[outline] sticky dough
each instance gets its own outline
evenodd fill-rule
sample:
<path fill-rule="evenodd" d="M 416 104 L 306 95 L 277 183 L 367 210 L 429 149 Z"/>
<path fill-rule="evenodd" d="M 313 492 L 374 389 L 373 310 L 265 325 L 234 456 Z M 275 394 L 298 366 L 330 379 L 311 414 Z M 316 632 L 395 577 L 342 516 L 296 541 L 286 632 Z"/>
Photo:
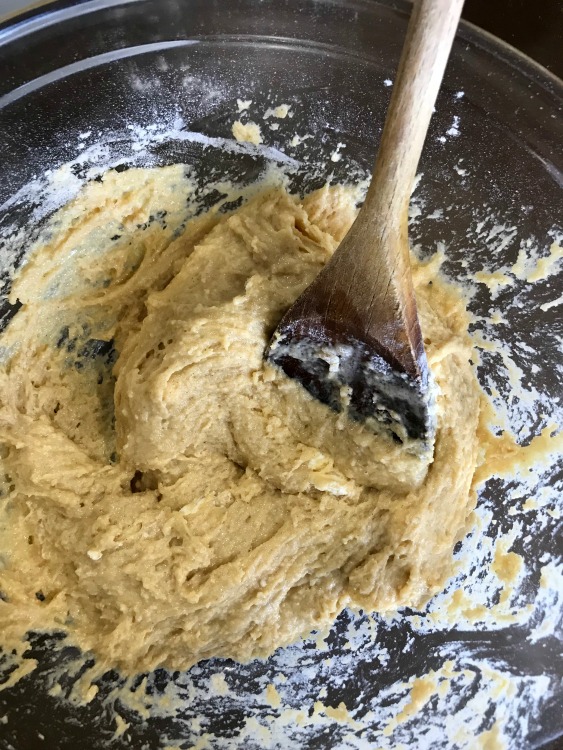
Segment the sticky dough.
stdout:
<path fill-rule="evenodd" d="M 329 259 L 356 214 L 351 192 L 341 187 L 325 188 L 300 201 L 280 188 L 262 190 L 234 213 L 210 212 L 185 224 L 186 200 L 193 189 L 178 166 L 106 174 L 102 183 L 92 183 L 48 224 L 15 283 L 11 298 L 23 304 L 3 335 L 0 424 L 4 474 L 0 513 L 0 630 L 8 643 L 32 629 L 66 629 L 72 641 L 104 662 L 131 673 L 164 665 L 183 669 L 205 657 L 222 656 L 245 660 L 264 655 L 330 622 L 346 606 L 382 611 L 421 604 L 442 586 L 451 569 L 453 545 L 464 533 L 476 499 L 470 485 L 478 459 L 479 388 L 469 362 L 471 351 L 463 302 L 455 290 L 439 278 L 437 265 L 413 263 L 415 287 L 429 362 L 438 391 L 438 428 L 432 465 L 414 473 L 399 445 L 372 434 L 360 424 L 349 424 L 263 360 L 264 348 L 281 315 Z M 405 490 L 402 473 L 411 471 L 411 489 Z"/>

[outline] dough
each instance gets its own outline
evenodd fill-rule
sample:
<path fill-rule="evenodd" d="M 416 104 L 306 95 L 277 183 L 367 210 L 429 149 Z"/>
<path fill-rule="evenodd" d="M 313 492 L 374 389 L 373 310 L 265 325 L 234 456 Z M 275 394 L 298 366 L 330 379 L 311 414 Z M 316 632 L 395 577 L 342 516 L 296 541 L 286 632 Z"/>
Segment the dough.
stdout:
<path fill-rule="evenodd" d="M 0 629 L 7 643 L 31 629 L 66 629 L 72 641 L 104 663 L 135 673 L 163 665 L 180 669 L 213 655 L 243 660 L 266 656 L 279 647 L 328 624 L 346 606 L 382 611 L 422 604 L 441 587 L 451 571 L 453 546 L 464 534 L 476 500 L 471 481 L 480 456 L 477 434 L 481 394 L 471 365 L 466 313 L 460 295 L 439 278 L 437 263 L 413 264 L 414 281 L 429 362 L 437 388 L 438 428 L 432 464 L 411 475 L 409 489 L 402 478 L 413 459 L 390 440 L 372 435 L 362 424 L 349 424 L 263 360 L 263 350 L 279 318 L 330 257 L 356 214 L 351 191 L 341 187 L 325 188 L 300 201 L 280 188 L 263 190 L 232 214 L 214 210 L 195 219 L 185 205 L 194 191 L 180 166 L 108 173 L 50 221 L 14 285 L 11 300 L 23 304 L 1 338 L 0 427 L 4 480 L 0 508 Z"/>

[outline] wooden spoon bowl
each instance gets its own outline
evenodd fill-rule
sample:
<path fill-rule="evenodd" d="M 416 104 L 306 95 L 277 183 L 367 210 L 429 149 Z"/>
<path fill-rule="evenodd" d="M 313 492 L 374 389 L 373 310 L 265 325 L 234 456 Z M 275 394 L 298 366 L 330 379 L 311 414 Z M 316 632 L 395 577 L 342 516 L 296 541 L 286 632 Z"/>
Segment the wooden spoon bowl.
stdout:
<path fill-rule="evenodd" d="M 425 447 L 433 441 L 435 426 L 431 383 L 417 312 L 411 276 L 408 237 L 408 205 L 418 162 L 461 13 L 463 0 L 418 0 L 414 5 L 369 190 L 364 203 L 352 227 L 325 268 L 285 314 L 273 335 L 266 354 L 267 358 L 304 386 L 313 396 L 337 411 L 346 411 L 351 419 L 366 421 L 374 430 L 389 434 L 399 441 L 421 441 Z"/>

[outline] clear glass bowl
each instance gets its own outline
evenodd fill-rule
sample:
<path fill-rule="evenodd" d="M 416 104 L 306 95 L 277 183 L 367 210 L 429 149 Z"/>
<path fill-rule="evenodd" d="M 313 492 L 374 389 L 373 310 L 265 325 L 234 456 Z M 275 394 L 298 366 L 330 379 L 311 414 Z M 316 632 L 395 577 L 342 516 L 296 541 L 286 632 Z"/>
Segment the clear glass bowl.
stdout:
<path fill-rule="evenodd" d="M 351 181 L 371 168 L 406 27 L 408 4 L 399 0 L 139 0 L 90 2 L 55 2 L 14 18 L 0 27 L 0 240 L 17 256 L 23 250 L 13 238 L 23 226 L 31 237 L 52 210 L 86 178 L 109 165 L 193 163 L 204 181 L 210 173 L 244 181 L 256 179 L 271 161 L 293 165 L 290 178 L 293 189 L 307 190 L 329 180 Z M 525 241 L 535 242 L 541 254 L 558 235 L 563 206 L 562 83 L 506 45 L 468 25 L 462 23 L 439 98 L 421 164 L 410 238 L 423 256 L 433 253 L 440 242 L 447 248 L 444 270 L 458 280 L 484 268 L 511 267 Z M 316 650 L 312 641 L 277 653 L 268 662 L 243 665 L 218 660 L 196 666 L 188 675 L 151 675 L 155 692 L 171 681 L 186 695 L 181 714 L 138 723 L 129 715 L 131 746 L 159 747 L 158 737 L 195 742 L 200 731 L 216 735 L 211 747 L 261 746 L 242 731 L 251 718 L 264 722 L 275 711 L 259 699 L 265 683 L 283 671 L 293 688 L 293 706 L 312 706 L 323 684 L 327 689 L 326 706 L 343 702 L 365 724 L 361 730 L 339 722 L 274 730 L 270 747 L 333 748 L 387 746 L 377 719 L 366 713 L 383 704 L 393 685 L 441 666 L 446 655 L 457 651 L 488 659 L 512 675 L 551 680 L 549 689 L 525 705 L 531 721 L 524 730 L 515 719 L 506 726 L 512 748 L 537 747 L 563 733 L 563 718 L 557 707 L 563 692 L 555 683 L 561 659 L 558 639 L 529 643 L 527 627 L 515 626 L 486 631 L 418 630 L 407 612 L 392 621 L 378 619 L 376 643 L 366 639 L 349 659 L 347 632 L 361 621 L 344 612 L 329 637 L 329 652 Z M 497 391 L 508 420 L 524 443 L 549 422 L 561 423 L 559 399 L 563 389 L 562 325 L 557 305 L 548 306 L 562 291 L 561 275 L 538 284 L 509 286 L 496 296 L 486 285 L 473 286 L 470 304 L 478 333 L 502 336 L 523 376 L 544 397 L 540 411 L 512 390 L 506 365 L 494 352 L 483 351 L 479 374 L 486 391 Z M 10 716 L 0 735 L 19 750 L 38 747 L 38 731 L 51 748 L 125 748 L 103 711 L 101 697 L 82 710 L 47 695 L 48 672 L 54 661 L 70 656 L 53 652 L 53 640 L 43 635 L 36 644 L 37 671 L 0 695 L 0 713 Z M 525 558 L 528 572 L 523 597 L 533 602 L 543 557 L 562 555 L 555 518 L 542 525 L 527 520 L 513 548 Z M 266 143 L 257 149 L 224 147 L 237 111 L 237 99 L 252 100 L 250 114 L 287 102 L 294 113 L 272 131 L 262 122 Z M 444 709 L 437 705 L 400 736 L 405 748 L 453 748 L 449 741 L 427 732 L 445 719 Z M 497 531 L 511 528 L 506 511 L 507 485 L 495 479 L 483 491 L 480 504 L 493 510 Z M 76 181 L 53 200 L 47 172 L 69 161 Z M 220 672 L 230 687 L 229 697 L 204 696 L 206 680 Z M 546 486 L 559 487 L 563 467 L 559 461 L 542 479 Z M 500 714 L 493 702 L 482 722 L 485 730 Z M 505 323 L 493 329 L 489 320 L 494 309 L 504 313 Z M 301 145 L 290 145 L 294 134 L 314 136 Z M 6 302 L 0 312 L 5 325 L 14 312 Z M 515 699 L 506 710 L 516 715 L 524 704 Z M 467 696 L 456 707 L 462 724 Z M 338 162 L 330 158 L 337 148 L 343 155 Z"/>

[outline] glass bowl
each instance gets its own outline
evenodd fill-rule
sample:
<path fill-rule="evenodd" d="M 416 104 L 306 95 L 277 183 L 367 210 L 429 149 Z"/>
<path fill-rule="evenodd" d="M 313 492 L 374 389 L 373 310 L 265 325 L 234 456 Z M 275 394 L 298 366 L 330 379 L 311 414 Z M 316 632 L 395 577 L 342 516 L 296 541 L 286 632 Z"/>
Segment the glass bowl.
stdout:
<path fill-rule="evenodd" d="M 210 174 L 244 182 L 256 180 L 272 162 L 285 168 L 293 190 L 307 191 L 329 180 L 347 182 L 364 177 L 373 161 L 407 23 L 409 4 L 398 0 L 91 0 L 84 2 L 52 2 L 16 16 L 0 26 L 0 229 L 4 292 L 28 244 L 50 214 L 106 168 L 190 163 L 203 184 Z M 111 672 L 101 681 L 99 695 L 85 708 L 49 695 L 49 677 L 55 665 L 77 655 L 70 647 L 61 648 L 56 636 L 36 635 L 31 654 L 39 663 L 35 672 L 0 694 L 0 745 L 20 749 L 52 748 L 193 747 L 357 748 L 402 746 L 413 750 L 471 748 L 473 734 L 499 732 L 510 748 L 539 747 L 563 735 L 561 645 L 554 628 L 538 632 L 538 623 L 561 620 L 561 590 L 539 591 L 542 569 L 563 554 L 558 514 L 546 515 L 540 507 L 521 514 L 522 503 L 542 490 L 560 496 L 563 462 L 556 457 L 534 484 L 492 479 L 479 494 L 480 526 L 455 554 L 474 556 L 450 586 L 477 586 L 487 578 L 491 546 L 499 536 L 513 536 L 513 548 L 525 560 L 525 574 L 514 606 L 530 609 L 530 616 L 511 625 L 464 622 L 438 626 L 430 615 L 441 607 L 439 598 L 424 614 L 405 611 L 389 619 L 344 611 L 323 645 L 312 639 L 280 651 L 267 661 L 241 665 L 220 659 L 201 663 L 184 675 L 158 670 L 146 682 L 154 700 L 173 691 L 181 703 L 178 711 L 161 710 L 144 722 L 126 703 L 117 706 L 130 727 L 120 736 L 105 703 L 121 678 Z M 510 273 L 522 249 L 542 257 L 561 236 L 563 155 L 561 151 L 563 86 L 556 78 L 503 43 L 462 22 L 429 131 L 411 211 L 411 240 L 421 257 L 445 247 L 444 272 L 466 288 L 476 341 L 482 342 L 478 376 L 498 408 L 499 428 L 509 426 L 524 444 L 549 424 L 560 425 L 563 378 L 562 325 L 557 300 L 563 291 L 560 273 L 530 285 Z M 419 715 L 385 735 L 391 705 L 397 714 L 413 681 L 450 661 L 475 677 L 466 686 L 451 683 L 450 697 L 430 700 Z M 261 118 L 266 109 L 289 103 L 293 116 L 277 121 L 277 131 L 262 119 L 263 145 L 233 144 L 230 127 L 237 117 Z M 473 281 L 476 271 L 504 269 L 512 282 L 501 287 Z M 284 695 L 281 709 L 264 700 L 264 688 L 272 681 Z M 71 163 L 66 182 L 54 187 L 56 168 Z M 484 689 L 493 669 L 504 690 Z M 3 301 L 1 318 L 5 326 L 16 310 Z M 501 338 L 509 358 L 486 343 Z M 238 101 L 252 100 L 248 110 L 239 113 Z M 219 677 L 227 688 L 213 691 Z"/>

